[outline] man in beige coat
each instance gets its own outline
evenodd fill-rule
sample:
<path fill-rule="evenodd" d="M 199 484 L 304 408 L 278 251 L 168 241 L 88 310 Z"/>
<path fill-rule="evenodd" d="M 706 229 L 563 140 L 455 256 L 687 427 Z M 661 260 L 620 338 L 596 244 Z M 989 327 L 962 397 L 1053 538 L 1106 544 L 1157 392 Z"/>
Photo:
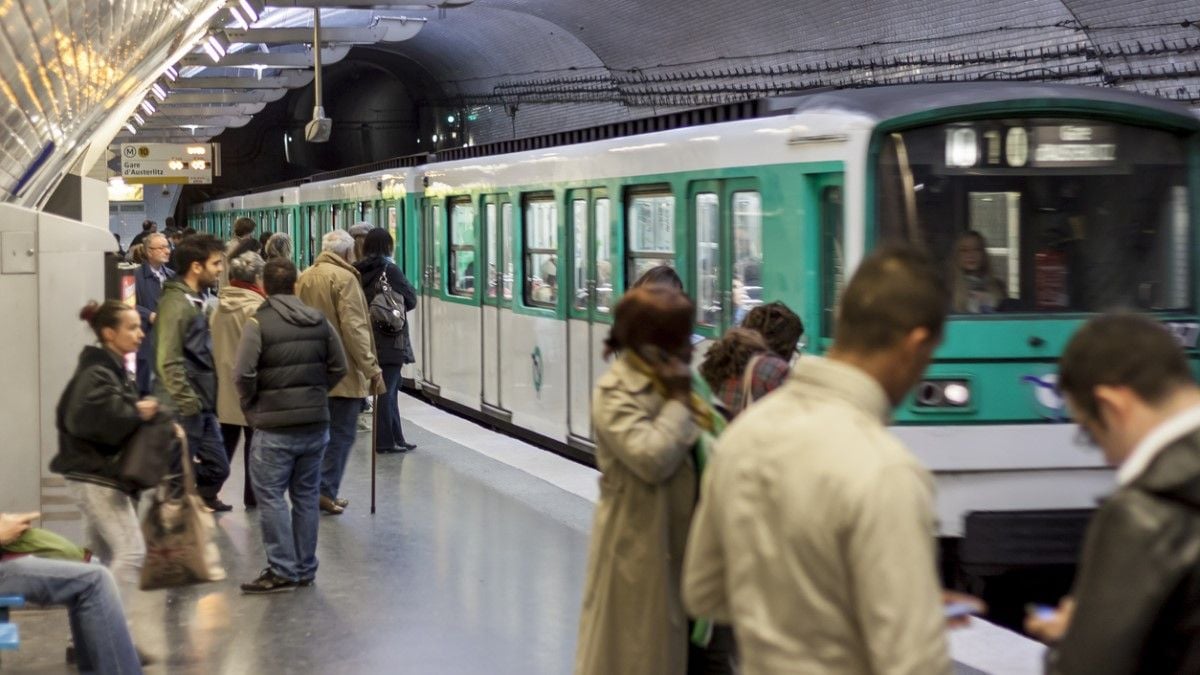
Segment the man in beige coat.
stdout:
<path fill-rule="evenodd" d="M 938 675 L 951 673 L 935 557 L 932 477 L 886 427 L 893 409 L 922 376 L 940 340 L 948 301 L 934 267 L 925 257 L 908 249 L 886 249 L 866 258 L 844 292 L 837 318 L 835 343 L 826 357 L 800 360 L 787 384 L 745 412 L 723 433 L 706 472 L 685 555 L 683 600 L 690 614 L 733 624 L 745 673 L 752 675 L 770 673 L 837 673 L 841 675 Z"/>
<path fill-rule="evenodd" d="M 243 413 L 235 383 L 234 370 L 237 353 L 246 321 L 253 316 L 263 302 L 265 295 L 261 287 L 261 275 L 265 262 L 256 252 L 246 252 L 229 261 L 229 284 L 221 288 L 218 295 L 218 306 L 211 320 L 214 359 L 217 372 L 217 413 L 226 452 L 231 463 L 239 444 L 244 436 L 243 464 L 245 468 L 243 502 L 246 507 L 256 506 L 250 479 L 249 456 L 253 433 Z"/>
<path fill-rule="evenodd" d="M 354 250 L 354 239 L 345 230 L 334 230 L 323 236 L 321 253 L 314 262 L 299 278 L 296 285 L 296 294 L 303 303 L 322 312 L 340 337 L 347 356 L 347 374 L 329 393 L 330 430 L 322 464 L 320 505 L 324 512 L 337 514 L 343 512 L 349 501 L 338 496 L 346 464 L 356 436 L 357 417 L 361 410 L 363 398 L 385 391 L 382 373 L 376 357 L 365 296 L 361 286 L 359 273 L 348 261 Z"/>

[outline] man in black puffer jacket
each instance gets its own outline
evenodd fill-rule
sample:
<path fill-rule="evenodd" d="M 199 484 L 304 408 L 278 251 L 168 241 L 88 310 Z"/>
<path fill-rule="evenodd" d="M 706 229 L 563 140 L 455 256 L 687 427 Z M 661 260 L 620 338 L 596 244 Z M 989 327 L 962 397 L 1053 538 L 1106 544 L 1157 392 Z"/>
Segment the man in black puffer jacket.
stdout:
<path fill-rule="evenodd" d="M 1115 314 L 1091 320 L 1070 341 L 1060 361 L 1059 384 L 1079 429 L 1103 449 L 1106 459 L 1117 468 L 1118 490 L 1101 505 L 1089 527 L 1072 596 L 1054 612 L 1028 618 L 1028 632 L 1052 644 L 1046 670 L 1052 675 L 1193 675 L 1200 672 L 1200 394 L 1184 352 L 1159 322 L 1132 314 Z"/>
<path fill-rule="evenodd" d="M 245 593 L 258 594 L 285 591 L 310 584 L 315 580 L 319 490 L 323 451 L 329 435 L 328 391 L 346 375 L 348 365 L 340 339 L 321 312 L 306 305 L 293 294 L 297 275 L 295 266 L 284 258 L 270 261 L 263 270 L 263 284 L 268 298 L 245 325 L 235 367 L 236 385 L 248 423 L 255 429 L 249 474 L 257 497 L 268 566 L 256 580 L 240 586 Z M 291 511 L 284 499 L 284 491 L 290 491 Z"/>

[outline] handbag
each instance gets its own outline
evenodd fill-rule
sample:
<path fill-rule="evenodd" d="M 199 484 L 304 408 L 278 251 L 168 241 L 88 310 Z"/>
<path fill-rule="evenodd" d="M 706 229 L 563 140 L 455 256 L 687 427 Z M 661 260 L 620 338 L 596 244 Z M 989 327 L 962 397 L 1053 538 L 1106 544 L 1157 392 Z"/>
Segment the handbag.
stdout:
<path fill-rule="evenodd" d="M 386 335 L 393 336 L 401 334 L 406 326 L 406 319 L 407 309 L 403 296 L 391 289 L 387 281 L 387 271 L 386 267 L 377 280 L 378 289 L 368 306 L 371 323 L 375 329 Z"/>
<path fill-rule="evenodd" d="M 139 427 L 121 453 L 118 470 L 118 478 L 122 483 L 138 490 L 149 489 L 159 485 L 169 472 L 171 459 L 177 452 L 175 447 L 178 443 L 173 422 L 169 416 L 160 412 L 153 419 Z"/>
<path fill-rule="evenodd" d="M 752 357 L 745 367 L 743 374 L 741 396 L 739 409 L 734 412 L 735 415 L 743 411 L 755 401 L 753 394 L 754 373 L 754 369 L 757 364 L 764 356 L 760 354 Z"/>
<path fill-rule="evenodd" d="M 187 449 L 186 437 L 177 430 L 178 444 L 180 448 L 182 471 L 179 482 L 173 481 L 171 476 L 160 482 L 152 494 L 150 504 L 142 524 L 142 530 L 146 545 L 146 555 L 139 586 L 143 590 L 183 586 L 195 583 L 221 580 L 227 578 L 214 538 L 216 528 L 214 518 L 205 508 L 196 488 L 191 459 Z"/>

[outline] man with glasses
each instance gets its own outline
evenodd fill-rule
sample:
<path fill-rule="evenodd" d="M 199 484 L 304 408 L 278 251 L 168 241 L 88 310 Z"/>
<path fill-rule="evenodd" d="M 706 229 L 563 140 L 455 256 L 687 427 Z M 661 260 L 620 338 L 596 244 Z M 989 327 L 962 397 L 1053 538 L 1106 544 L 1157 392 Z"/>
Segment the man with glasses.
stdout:
<path fill-rule="evenodd" d="M 176 274 L 166 266 L 172 252 L 167 237 L 159 233 L 149 233 L 142 242 L 145 250 L 145 261 L 135 273 L 135 287 L 137 310 L 141 318 L 143 332 L 145 336 L 136 356 L 136 379 L 140 394 L 144 396 L 152 394 L 152 375 L 155 359 L 155 338 L 152 331 L 157 318 L 157 308 L 162 289 L 166 281 L 173 278 Z"/>
<path fill-rule="evenodd" d="M 1091 320 L 1071 339 L 1060 361 L 1059 383 L 1068 407 L 1080 427 L 1080 438 L 1101 447 L 1108 462 L 1117 467 L 1117 491 L 1100 506 L 1089 527 L 1072 595 L 1055 610 L 1042 609 L 1029 616 L 1025 628 L 1031 634 L 1053 645 L 1047 660 L 1047 672 L 1053 675 L 1085 674 L 1200 673 L 1200 503 L 1200 391 L 1193 378 L 1189 362 L 1173 336 L 1154 320 L 1133 314 L 1114 314 Z"/>

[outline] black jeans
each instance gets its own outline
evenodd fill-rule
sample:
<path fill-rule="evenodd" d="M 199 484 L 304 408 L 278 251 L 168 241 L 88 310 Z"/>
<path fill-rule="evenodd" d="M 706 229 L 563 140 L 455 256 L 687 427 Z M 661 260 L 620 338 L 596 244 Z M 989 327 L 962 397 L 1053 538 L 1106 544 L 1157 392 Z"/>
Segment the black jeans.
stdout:
<path fill-rule="evenodd" d="M 243 435 L 245 439 L 243 456 L 244 472 L 244 481 L 243 502 L 245 506 L 256 506 L 256 501 L 250 476 L 250 451 L 254 431 L 252 427 L 221 423 L 220 427 L 226 452 L 229 461 L 231 465 L 239 443 Z"/>
<path fill-rule="evenodd" d="M 400 417 L 398 411 L 398 390 L 400 385 L 402 365 L 382 365 L 382 372 L 386 387 L 385 393 L 380 396 L 377 404 L 379 408 L 376 412 L 377 418 L 375 431 L 376 435 L 376 448 L 381 449 L 393 448 L 405 443 Z"/>
<path fill-rule="evenodd" d="M 195 472 L 198 493 L 203 498 L 210 499 L 216 498 L 229 474 L 229 461 L 224 447 L 217 417 L 214 412 L 203 412 L 196 415 L 180 417 L 180 423 L 186 432 L 189 452 L 192 459 L 196 461 Z"/>

